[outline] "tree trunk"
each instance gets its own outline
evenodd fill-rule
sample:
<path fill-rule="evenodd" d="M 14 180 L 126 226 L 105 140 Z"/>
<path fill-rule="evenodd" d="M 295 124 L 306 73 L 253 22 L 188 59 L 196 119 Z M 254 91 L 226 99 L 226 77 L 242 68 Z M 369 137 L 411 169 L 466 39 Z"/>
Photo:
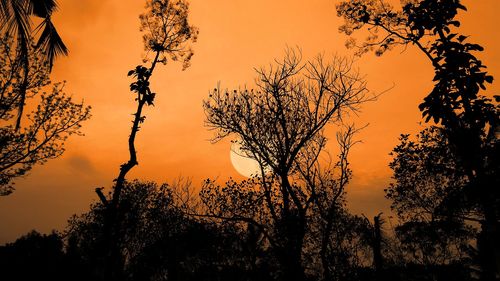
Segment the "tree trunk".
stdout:
<path fill-rule="evenodd" d="M 373 246 L 372 244 L 373 250 L 373 263 L 375 270 L 377 280 L 384 280 L 383 275 L 383 257 L 381 251 L 381 244 L 382 240 L 381 229 L 380 214 L 374 217 L 374 223 Z"/>
<path fill-rule="evenodd" d="M 498 230 L 498 224 L 495 212 L 492 205 L 487 200 L 484 204 L 484 215 L 485 219 L 481 226 L 481 230 L 477 241 L 479 253 L 479 259 L 481 270 L 481 281 L 491 281 L 500 280 L 496 277 L 499 272 L 498 267 L 500 257 L 498 251 L 499 247 L 498 238 L 500 234 Z"/>
<path fill-rule="evenodd" d="M 305 281 L 305 276 L 304 269 L 302 265 L 301 247 L 297 241 L 287 241 L 286 246 L 280 249 L 279 250 L 279 256 L 280 264 L 282 272 L 282 281 Z"/>
<path fill-rule="evenodd" d="M 278 256 L 282 271 L 284 281 L 305 281 L 305 276 L 304 269 L 302 265 L 302 250 L 305 233 L 306 222 L 304 214 L 299 210 L 301 206 L 292 207 L 293 200 L 289 199 L 291 188 L 287 175 L 282 175 L 281 180 L 284 204 L 282 211 L 282 216 L 278 226 L 279 239 L 283 242 L 278 250 Z"/>

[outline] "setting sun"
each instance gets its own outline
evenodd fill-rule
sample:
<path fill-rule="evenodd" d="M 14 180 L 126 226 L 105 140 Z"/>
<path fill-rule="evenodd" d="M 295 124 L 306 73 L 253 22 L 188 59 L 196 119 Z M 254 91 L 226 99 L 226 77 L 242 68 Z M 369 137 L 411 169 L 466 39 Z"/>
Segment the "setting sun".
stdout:
<path fill-rule="evenodd" d="M 498 106 L 500 62 L 500 39 L 496 15 L 500 10 L 499 0 L 383 0 L 277 0 L 273 1 L 213 0 L 82 0 L 0 0 L 2 43 L 0 154 L 0 245 L 11 243 L 33 230 L 48 234 L 55 229 L 65 252 L 73 246 L 88 255 L 93 280 L 165 280 L 220 280 L 231 265 L 248 280 L 347 280 L 383 280 L 396 271 L 400 280 L 431 267 L 433 278 L 457 265 L 456 275 L 498 281 L 500 245 L 486 234 L 499 232 L 498 159 Z M 415 241 L 437 245 L 436 239 L 417 236 L 434 231 L 446 238 L 432 252 Z M 122 227 L 138 231 L 117 239 L 122 245 L 110 242 Z M 379 247 L 367 233 L 387 237 Z M 253 151 L 252 158 L 239 149 L 241 144 Z M 492 251 L 479 250 L 482 238 Z M 450 234 L 441 223 L 457 226 Z M 97 237 L 89 223 L 103 231 Z M 163 235 L 179 240 L 154 240 Z M 258 161 L 267 167 L 263 178 Z M 74 244 L 68 238 L 81 231 Z M 170 263 L 171 258 L 182 260 L 182 265 Z M 222 259 L 203 260 L 205 254 Z M 474 255 L 464 249 L 468 245 L 474 248 Z M 375 252 L 386 244 L 393 248 Z M 212 277 L 200 277 L 205 269 Z M 186 256 L 167 256 L 185 251 Z M 145 266 L 150 259 L 154 272 Z M 169 254 L 153 251 L 166 248 Z M 215 263 L 226 271 L 218 272 Z"/>

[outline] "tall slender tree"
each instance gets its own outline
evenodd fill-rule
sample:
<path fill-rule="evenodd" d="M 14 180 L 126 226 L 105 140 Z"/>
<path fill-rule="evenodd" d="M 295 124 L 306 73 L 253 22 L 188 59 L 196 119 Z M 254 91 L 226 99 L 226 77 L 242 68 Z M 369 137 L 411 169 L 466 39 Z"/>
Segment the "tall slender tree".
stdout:
<path fill-rule="evenodd" d="M 128 76 L 132 76 L 136 80 L 130 84 L 130 91 L 134 94 L 137 107 L 133 116 L 131 132 L 128 139 L 129 159 L 120 166 L 119 172 L 114 184 L 111 197 L 107 198 L 102 192 L 102 188 L 96 188 L 96 192 L 107 210 L 105 237 L 104 244 L 107 266 L 104 278 L 112 280 L 120 280 L 123 267 L 123 255 L 119 252 L 119 248 L 114 239 L 116 227 L 121 219 L 119 212 L 120 197 L 126 182 L 126 177 L 129 171 L 138 164 L 137 154 L 135 145 L 136 137 L 142 123 L 147 119 L 143 114 L 144 107 L 153 105 L 156 94 L 150 88 L 150 78 L 159 63 L 167 64 L 168 60 L 181 61 L 183 65 L 183 70 L 189 66 L 193 53 L 190 44 L 196 41 L 199 30 L 188 22 L 189 3 L 184 0 L 146 0 L 146 12 L 140 16 L 141 30 L 144 34 L 143 36 L 144 46 L 147 53 L 145 62 L 150 61 L 150 66 L 139 65 L 128 72 Z"/>

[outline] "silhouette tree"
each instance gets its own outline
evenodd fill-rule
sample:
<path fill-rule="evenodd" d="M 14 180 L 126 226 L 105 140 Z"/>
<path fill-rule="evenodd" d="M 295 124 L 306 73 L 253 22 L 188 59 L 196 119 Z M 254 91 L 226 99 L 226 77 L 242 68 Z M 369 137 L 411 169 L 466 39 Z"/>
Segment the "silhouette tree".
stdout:
<path fill-rule="evenodd" d="M 435 220 L 430 222 L 422 221 L 408 221 L 396 227 L 396 236 L 401 242 L 401 249 L 406 255 L 406 260 L 411 263 L 422 265 L 426 267 L 439 266 L 445 267 L 454 264 L 462 264 L 461 271 L 466 274 L 463 277 L 471 278 L 471 271 L 468 267 L 471 265 L 469 250 L 470 252 L 470 242 L 474 236 L 474 232 L 468 227 L 460 222 L 448 220 Z"/>
<path fill-rule="evenodd" d="M 249 255 L 243 249 L 246 244 L 244 232 L 226 225 L 219 225 L 203 220 L 199 220 L 187 214 L 193 212 L 195 207 L 185 192 L 191 186 L 185 182 L 170 186 L 166 184 L 159 185 L 153 182 L 140 182 L 136 180 L 125 183 L 119 206 L 119 212 L 122 218 L 116 225 L 115 240 L 124 258 L 122 280 L 246 280 L 249 275 L 248 265 Z M 99 202 L 92 205 L 90 211 L 82 215 L 73 217 L 70 221 L 66 235 L 68 242 L 79 258 L 78 264 L 87 271 L 87 280 L 100 280 L 106 264 L 102 262 L 102 243 L 106 243 L 106 206 Z"/>
<path fill-rule="evenodd" d="M 67 55 L 68 51 L 51 20 L 52 13 L 57 10 L 57 4 L 55 0 L 0 0 L 0 31 L 2 36 L 14 38 L 14 50 L 17 46 L 21 65 L 17 70 L 22 73 L 24 80 L 20 85 L 19 92 L 20 98 L 17 103 L 18 111 L 18 115 L 16 123 L 16 129 L 20 129 L 23 112 L 27 95 L 28 79 L 27 77 L 30 71 L 30 52 L 38 53 L 43 62 L 48 63 L 49 73 L 52 68 L 55 58 L 60 55 Z M 34 30 L 32 27 L 31 16 L 44 19 Z M 43 30 L 35 44 L 34 36 L 41 30 Z M 30 46 L 35 45 L 34 49 Z"/>
<path fill-rule="evenodd" d="M 329 220 L 313 211 L 309 217 L 308 228 L 304 250 L 305 261 L 309 268 L 310 275 L 313 276 L 312 280 L 366 280 L 365 275 L 371 276 L 371 274 L 365 274 L 372 271 L 367 268 L 370 264 L 369 245 L 365 238 L 365 234 L 368 227 L 365 220 L 358 216 L 350 214 L 345 204 L 345 198 L 336 202 L 335 209 L 329 211 Z"/>
<path fill-rule="evenodd" d="M 479 94 L 480 90 L 485 90 L 488 83 L 492 83 L 493 77 L 487 74 L 482 63 L 473 53 L 484 50 L 480 45 L 466 42 L 468 37 L 460 34 L 455 30 L 461 25 L 456 16 L 460 10 L 466 10 L 459 0 L 421 0 L 404 3 L 401 11 L 394 9 L 384 1 L 356 0 L 343 2 L 337 6 L 338 15 L 344 17 L 345 23 L 340 30 L 349 35 L 356 30 L 367 26 L 370 33 L 369 39 L 358 46 L 361 54 L 373 49 L 379 55 L 397 45 L 415 45 L 430 60 L 435 71 L 434 88 L 419 107 L 427 123 L 431 120 L 442 125 L 444 133 L 452 152 L 466 179 L 466 184 L 462 186 L 461 192 L 471 206 L 475 205 L 481 212 L 482 241 L 480 249 L 482 273 L 482 280 L 495 280 L 495 275 L 500 273 L 497 265 L 500 249 L 496 238 L 499 234 L 500 193 L 498 189 L 500 185 L 498 174 L 499 162 L 492 156 L 498 154 L 499 105 L 488 98 Z M 349 45 L 356 46 L 355 40 L 351 39 Z"/>
<path fill-rule="evenodd" d="M 319 153 L 322 149 L 308 149 L 297 163 L 297 170 L 314 198 L 308 218 L 308 229 L 306 236 L 305 254 L 312 262 L 319 259 L 321 263 L 321 271 L 317 278 L 324 280 L 359 280 L 358 268 L 364 266 L 365 260 L 362 256 L 367 246 L 363 238 L 367 224 L 361 217 L 351 215 L 347 209 L 345 197 L 345 189 L 351 178 L 352 172 L 349 167 L 348 155 L 351 148 L 356 142 L 352 140 L 357 130 L 352 126 L 345 126 L 342 132 L 337 133 L 337 139 L 339 150 L 338 161 L 332 166 L 322 167 Z"/>
<path fill-rule="evenodd" d="M 303 158 L 320 153 L 326 141 L 322 131 L 328 123 L 340 124 L 347 114 L 358 110 L 360 105 L 367 100 L 365 83 L 356 71 L 352 70 L 352 63 L 346 59 L 337 57 L 330 63 L 326 63 L 321 56 L 302 65 L 299 51 L 287 50 L 285 57 L 278 61 L 267 70 L 262 68 L 257 71 L 256 90 L 222 91 L 216 88 L 204 102 L 207 126 L 216 130 L 215 142 L 231 135 L 236 136 L 244 154 L 256 160 L 260 164 L 262 172 L 261 178 L 245 181 L 239 184 L 229 181 L 222 193 L 215 183 L 208 181 L 205 190 L 205 201 L 216 217 L 247 222 L 252 224 L 262 231 L 280 263 L 284 280 L 305 280 L 304 269 L 302 262 L 302 253 L 309 209 L 316 197 L 312 186 L 300 182 L 299 164 Z M 233 197 L 243 196 L 248 198 L 243 201 L 229 200 Z M 228 197 L 226 202 L 217 201 L 225 192 Z M 265 204 L 265 209 L 256 211 L 254 206 L 261 206 Z M 260 216 L 263 223 L 257 222 L 254 218 Z"/>
<path fill-rule="evenodd" d="M 182 218 L 180 213 L 174 208 L 172 194 L 169 185 L 160 185 L 150 182 L 143 183 L 138 181 L 125 182 L 123 193 L 117 206 L 117 212 L 120 216 L 120 220 L 113 225 L 113 243 L 119 253 L 115 258 L 123 259 L 122 263 L 114 264 L 113 270 L 120 270 L 114 274 L 126 280 L 128 264 L 139 258 L 137 256 L 144 252 L 146 247 L 151 243 L 155 243 L 159 235 L 167 234 L 174 229 L 181 229 Z M 109 247 L 105 244 L 109 243 L 109 228 L 108 205 L 98 202 L 90 206 L 90 211 L 80 216 L 75 216 L 70 219 L 67 234 L 68 239 L 79 253 L 81 260 L 85 262 L 90 270 L 91 279 L 100 280 L 107 277 L 110 265 L 107 259 Z M 122 266 L 122 268 L 115 267 Z"/>
<path fill-rule="evenodd" d="M 64 141 L 72 134 L 80 135 L 81 123 L 90 117 L 90 107 L 75 103 L 72 98 L 64 93 L 64 83 L 51 83 L 49 76 L 50 70 L 42 55 L 31 48 L 28 49 L 28 57 L 24 57 L 21 46 L 15 44 L 11 36 L 5 36 L 0 39 L 0 95 L 0 196 L 9 194 L 14 191 L 13 180 L 28 173 L 35 165 L 44 164 L 47 160 L 59 157 L 64 151 Z M 27 115 L 26 125 L 18 128 L 20 118 L 18 105 L 29 102 L 34 111 Z M 25 59 L 29 61 L 29 72 L 23 71 Z M 16 110 L 18 115 L 16 119 Z"/>
<path fill-rule="evenodd" d="M 303 244 L 301 250 L 301 260 L 308 280 L 369 280 L 374 275 L 365 268 L 371 264 L 367 253 L 370 248 L 366 234 L 368 227 L 365 220 L 359 217 L 349 214 L 345 205 L 344 190 L 339 190 L 341 170 L 337 166 L 324 170 L 314 178 L 314 183 L 308 182 L 303 178 L 294 177 L 294 187 L 304 189 L 304 196 L 316 197 L 310 204 L 305 218 L 307 222 L 304 231 Z M 279 209 L 282 204 L 279 193 L 280 183 L 278 179 L 268 174 L 264 182 L 259 176 L 239 182 L 230 180 L 221 186 L 210 180 L 206 181 L 200 193 L 201 200 L 205 204 L 206 210 L 196 213 L 198 217 L 211 218 L 224 225 L 228 225 L 242 229 L 246 229 L 254 242 L 247 245 L 256 256 L 255 261 L 249 263 L 258 270 L 264 267 L 278 280 L 285 278 L 287 268 L 278 265 L 282 263 L 280 255 L 284 249 L 279 248 L 286 238 L 282 231 L 278 213 L 278 221 L 274 221 L 268 203 L 270 199 L 275 209 Z M 317 195 L 311 195 L 314 189 Z"/>
<path fill-rule="evenodd" d="M 386 191 L 386 197 L 392 201 L 392 207 L 403 221 L 433 221 L 441 217 L 452 217 L 458 219 L 479 222 L 481 217 L 480 210 L 474 209 L 466 199 L 461 191 L 468 181 L 463 169 L 458 163 L 446 138 L 444 130 L 439 127 L 432 126 L 420 132 L 416 140 L 411 140 L 409 135 L 401 135 L 400 141 L 391 154 L 395 158 L 389 165 L 394 172 L 394 181 Z"/>
<path fill-rule="evenodd" d="M 381 219 L 381 213 L 374 217 L 373 232 L 373 237 L 371 245 L 373 250 L 373 264 L 376 272 L 377 280 L 384 280 L 383 275 L 384 262 L 382 254 L 382 225 L 384 222 L 382 218 Z"/>
<path fill-rule="evenodd" d="M 156 94 L 150 90 L 150 79 L 158 63 L 166 64 L 168 59 L 175 61 L 180 60 L 183 64 L 183 70 L 188 67 L 193 54 L 189 44 L 195 42 L 199 31 L 188 23 L 188 16 L 189 6 L 187 1 L 181 0 L 172 1 L 168 0 L 146 0 L 146 13 L 140 15 L 141 31 L 144 32 L 143 38 L 145 47 L 147 53 L 145 62 L 150 61 L 150 67 L 140 65 L 128 72 L 128 76 L 132 76 L 136 79 L 130 86 L 130 90 L 135 96 L 137 108 L 133 118 L 131 132 L 128 140 L 129 160 L 121 165 L 118 176 L 115 181 L 111 198 L 106 198 L 102 192 L 102 188 L 96 188 L 96 192 L 102 202 L 107 208 L 108 213 L 106 226 L 108 227 L 105 246 L 109 245 L 108 260 L 109 264 L 108 279 L 120 279 L 120 270 L 122 267 L 123 257 L 118 251 L 118 245 L 114 245 L 115 227 L 122 218 L 118 212 L 121 193 L 126 181 L 126 176 L 131 169 L 138 164 L 135 142 L 136 136 L 140 128 L 140 124 L 144 122 L 146 118 L 143 114 L 144 105 L 149 106 L 154 104 Z"/>
<path fill-rule="evenodd" d="M 394 149 L 392 154 L 394 158 L 390 165 L 394 172 L 394 181 L 386 191 L 386 197 L 392 201 L 392 208 L 397 214 L 402 224 L 396 227 L 396 233 L 401 242 L 403 250 L 408 254 L 412 263 L 421 264 L 427 266 L 435 265 L 464 264 L 470 254 L 470 240 L 475 236 L 475 229 L 466 223 L 476 223 L 481 221 L 481 211 L 467 199 L 462 191 L 468 180 L 453 154 L 442 127 L 430 127 L 421 132 L 416 141 L 410 140 L 409 135 L 403 135 L 400 139 L 401 143 Z"/>
<path fill-rule="evenodd" d="M 17 239 L 15 242 L 0 246 L 0 264 L 2 279 L 7 281 L 22 280 L 67 280 L 63 269 L 64 261 L 63 241 L 59 235 L 54 232 L 48 235 L 42 234 L 32 230 L 31 232 Z"/>
<path fill-rule="evenodd" d="M 145 117 L 142 112 L 145 105 L 149 106 L 153 105 L 156 93 L 152 92 L 149 86 L 150 84 L 149 80 L 158 63 L 167 64 L 167 57 L 174 61 L 181 60 L 183 64 L 183 70 L 188 67 L 193 53 L 189 46 L 190 43 L 196 41 L 198 32 L 197 28 L 189 25 L 188 20 L 188 2 L 181 0 L 176 1 L 162 0 L 148 0 L 146 3 L 146 12 L 140 16 L 141 25 L 141 29 L 144 33 L 143 38 L 146 52 L 152 52 L 151 65 L 147 67 L 140 65 L 128 72 L 128 76 L 132 76 L 137 80 L 130 84 L 130 89 L 136 97 L 137 104 L 137 108 L 134 114 L 133 124 L 128 141 L 129 155 L 129 160 L 120 166 L 120 171 L 115 183 L 111 206 L 116 207 L 127 174 L 132 168 L 138 164 L 135 146 L 135 139 L 141 123 L 145 122 Z"/>

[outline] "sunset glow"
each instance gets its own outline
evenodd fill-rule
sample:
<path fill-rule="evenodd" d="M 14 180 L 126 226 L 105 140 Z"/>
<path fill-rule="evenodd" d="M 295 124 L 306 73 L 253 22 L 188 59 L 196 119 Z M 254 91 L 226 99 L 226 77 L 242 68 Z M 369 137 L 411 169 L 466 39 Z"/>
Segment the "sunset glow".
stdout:
<path fill-rule="evenodd" d="M 202 181 L 208 178 L 224 181 L 231 177 L 237 180 L 245 179 L 238 171 L 237 157 L 233 153 L 228 157 L 231 145 L 227 140 L 212 144 L 213 132 L 206 128 L 202 102 L 214 87 L 233 89 L 253 88 L 256 75 L 254 68 L 265 67 L 282 55 L 287 46 L 301 48 L 304 59 L 310 59 L 319 54 L 353 56 L 353 51 L 345 48 L 346 36 L 337 32 L 342 20 L 336 16 L 335 0 L 314 0 L 310 1 L 288 0 L 265 1 L 225 0 L 191 0 L 190 5 L 190 22 L 200 29 L 198 40 L 193 46 L 194 54 L 189 68 L 183 71 L 180 63 L 170 61 L 151 78 L 151 86 L 157 94 L 155 106 L 145 109 L 146 120 L 137 136 L 138 166 L 128 175 L 129 179 L 137 178 L 169 183 L 180 176 L 192 179 L 194 189 L 199 189 Z M 134 108 L 134 96 L 128 92 L 131 79 L 125 74 L 141 62 L 145 54 L 138 19 L 144 8 L 143 0 L 87 0 L 83 1 L 59 0 L 59 9 L 53 20 L 69 50 L 69 56 L 60 58 L 56 62 L 51 76 L 53 81 L 67 81 L 66 92 L 92 106 L 92 118 L 82 125 L 85 136 L 69 138 L 64 156 L 36 168 L 28 175 L 16 181 L 16 192 L 0 199 L 0 243 L 9 242 L 32 229 L 44 232 L 64 228 L 69 217 L 86 211 L 90 203 L 99 199 L 93 190 L 98 187 L 110 188 L 121 164 L 127 159 L 127 142 Z M 354 137 L 361 141 L 352 148 L 350 160 L 354 176 L 347 189 L 348 204 L 353 212 L 371 217 L 381 212 L 390 213 L 383 189 L 389 185 L 391 174 L 388 164 L 391 160 L 390 152 L 396 144 L 401 133 L 415 133 L 423 128 L 419 105 L 432 88 L 433 68 L 414 48 L 393 50 L 378 58 L 371 54 L 355 59 L 355 65 L 365 77 L 372 94 L 384 93 L 375 101 L 364 104 L 360 115 L 349 119 L 359 127 L 367 126 Z M 488 72 L 496 78 L 500 75 L 500 35 L 496 16 L 500 10 L 500 0 L 463 0 L 469 11 L 460 15 L 462 32 L 486 49 L 478 56 L 488 67 Z M 333 157 L 338 154 L 335 138 L 337 127 L 327 127 L 328 151 Z M 495 81 L 486 92 L 490 97 L 500 92 L 499 83 Z"/>

